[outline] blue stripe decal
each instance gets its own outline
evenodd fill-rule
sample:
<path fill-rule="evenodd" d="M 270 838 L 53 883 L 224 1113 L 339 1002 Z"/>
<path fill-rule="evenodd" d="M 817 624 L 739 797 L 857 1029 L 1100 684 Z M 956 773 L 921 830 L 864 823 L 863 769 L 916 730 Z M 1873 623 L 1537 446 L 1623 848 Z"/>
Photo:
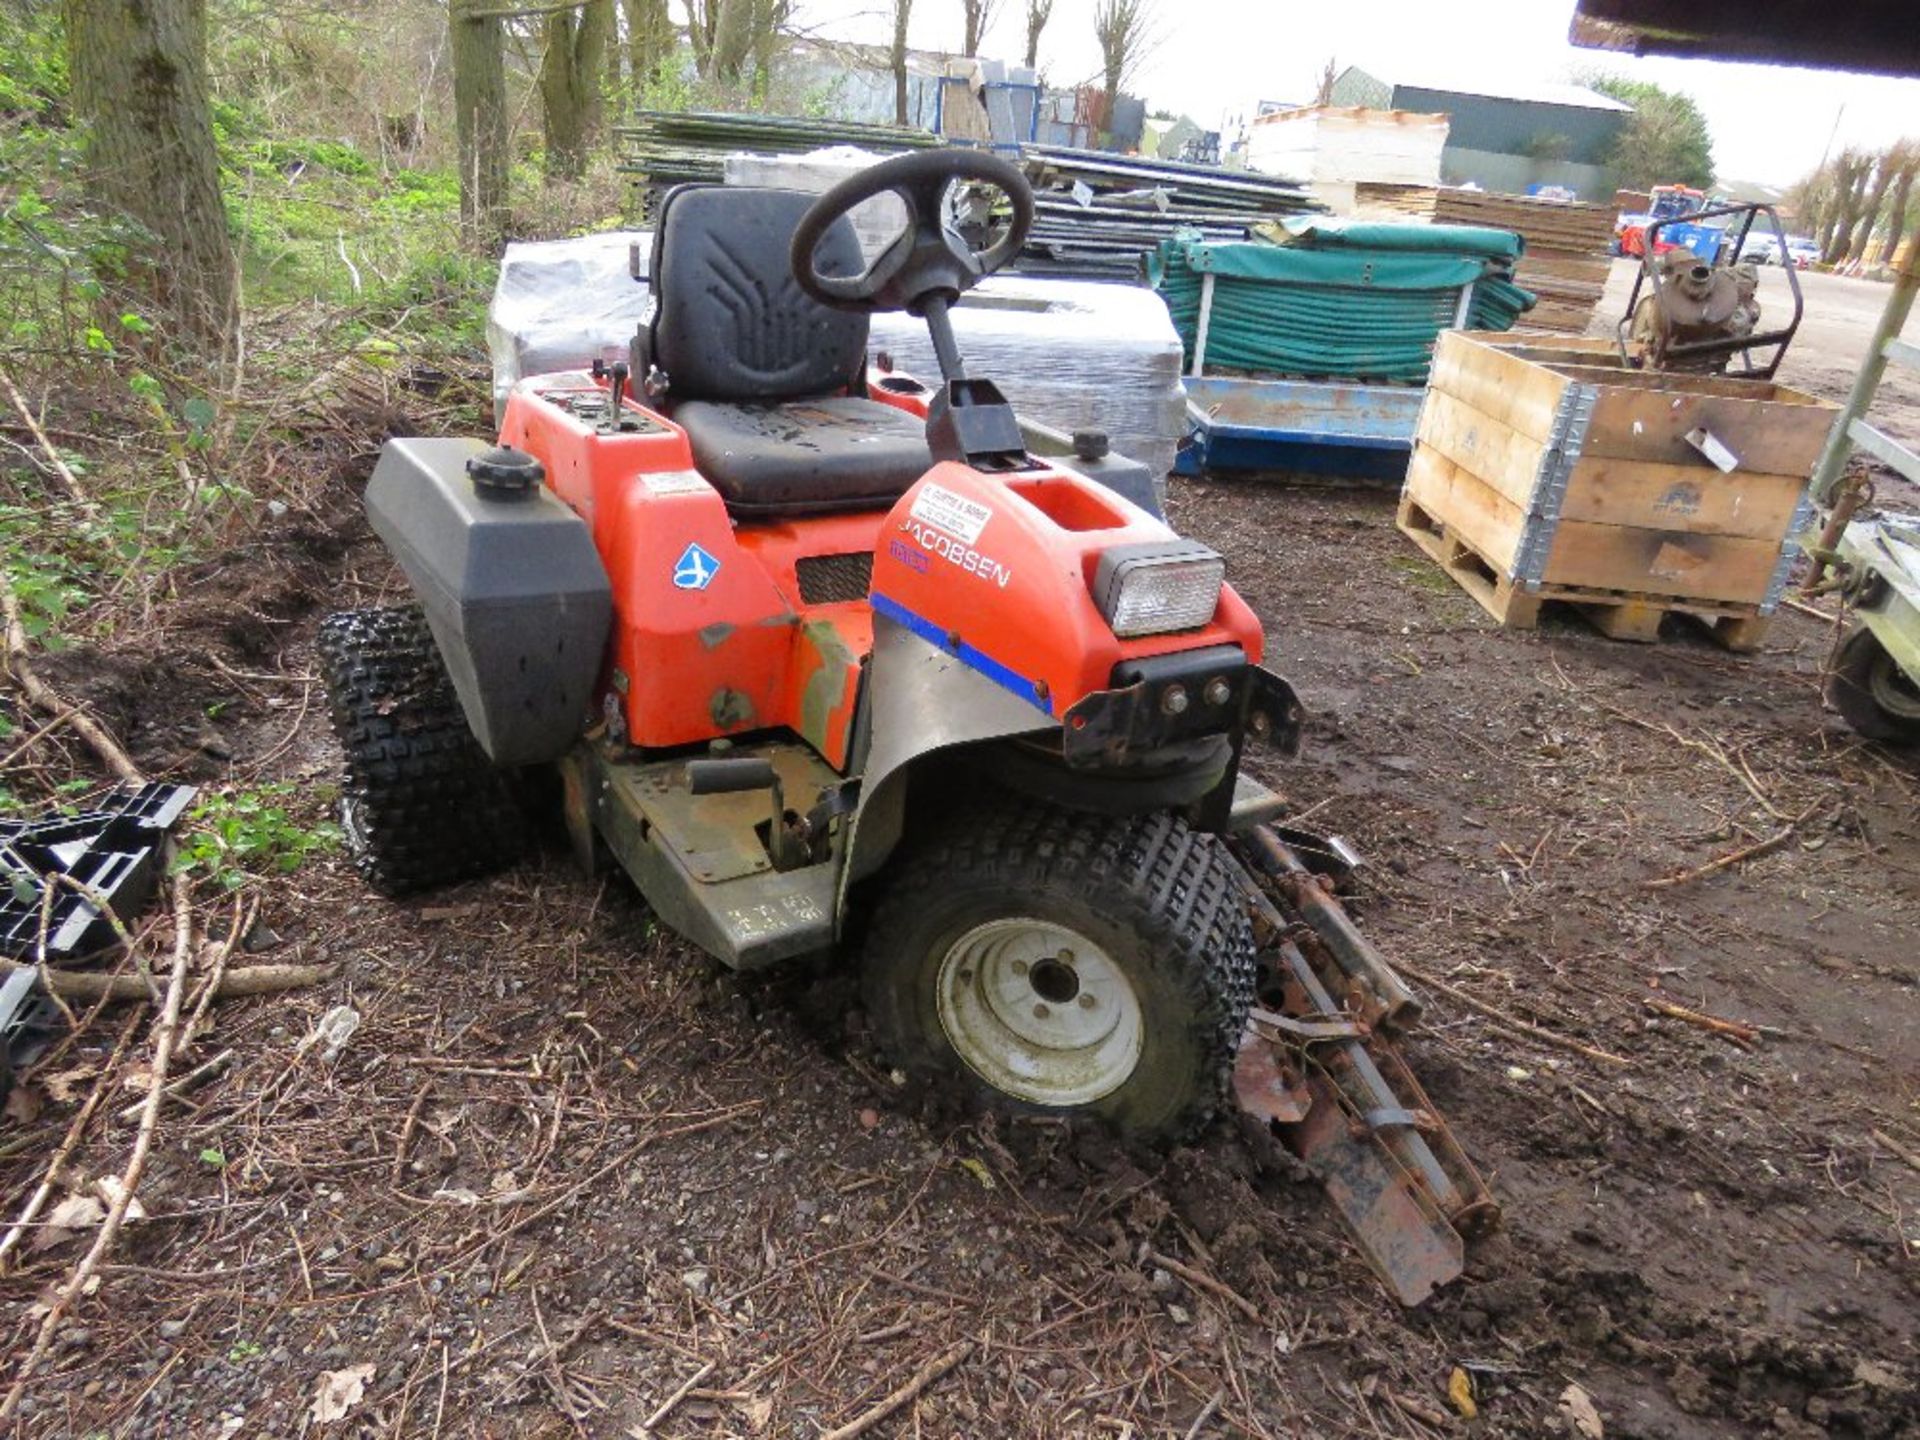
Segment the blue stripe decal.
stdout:
<path fill-rule="evenodd" d="M 877 612 L 906 627 L 922 639 L 946 653 L 953 654 L 966 665 L 1048 715 L 1052 714 L 1050 706 L 1042 696 L 1038 683 L 1026 678 L 963 640 L 957 647 L 950 643 L 947 631 L 892 599 L 876 591 L 868 597 Z"/>

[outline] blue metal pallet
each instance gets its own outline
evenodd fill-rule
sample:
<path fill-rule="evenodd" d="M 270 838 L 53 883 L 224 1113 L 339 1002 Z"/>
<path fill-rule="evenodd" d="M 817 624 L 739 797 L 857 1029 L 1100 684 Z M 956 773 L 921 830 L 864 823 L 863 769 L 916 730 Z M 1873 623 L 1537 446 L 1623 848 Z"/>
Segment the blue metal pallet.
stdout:
<path fill-rule="evenodd" d="M 1222 471 L 1286 471 L 1398 482 L 1404 478 L 1425 391 L 1413 385 L 1369 385 L 1348 381 L 1272 380 L 1220 376 L 1186 377 L 1188 433 L 1178 452 L 1173 473 L 1189 476 Z"/>

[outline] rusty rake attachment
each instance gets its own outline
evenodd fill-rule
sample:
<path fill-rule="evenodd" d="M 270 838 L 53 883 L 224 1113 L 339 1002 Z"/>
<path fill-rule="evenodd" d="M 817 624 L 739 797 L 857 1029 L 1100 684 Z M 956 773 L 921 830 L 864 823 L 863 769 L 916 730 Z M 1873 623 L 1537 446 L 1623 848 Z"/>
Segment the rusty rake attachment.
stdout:
<path fill-rule="evenodd" d="M 1329 873 L 1350 863 L 1341 844 L 1260 826 L 1233 839 L 1234 850 L 1245 868 L 1263 970 L 1257 1006 L 1243 1038 L 1234 1075 L 1235 1096 L 1243 1114 L 1287 1147 L 1318 1177 L 1368 1260 L 1402 1304 L 1416 1305 L 1464 1271 L 1466 1237 L 1492 1226 L 1499 1213 L 1488 1189 L 1392 1043 L 1394 1035 L 1418 1022 L 1421 1001 L 1358 930 L 1334 894 Z"/>

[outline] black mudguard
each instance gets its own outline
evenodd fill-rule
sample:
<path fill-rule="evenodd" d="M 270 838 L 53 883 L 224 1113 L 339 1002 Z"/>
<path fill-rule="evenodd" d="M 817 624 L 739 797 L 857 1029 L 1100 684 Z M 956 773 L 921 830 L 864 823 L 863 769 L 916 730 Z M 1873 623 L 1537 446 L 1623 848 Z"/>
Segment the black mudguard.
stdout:
<path fill-rule="evenodd" d="M 488 447 L 466 439 L 406 438 L 387 442 L 369 485 L 365 502 L 373 528 L 395 556 L 423 607 L 473 734 L 495 765 L 516 766 L 555 761 L 576 741 L 586 725 L 612 622 L 611 588 L 587 523 L 544 487 L 520 498 L 501 499 L 478 495 L 466 472 L 467 461 Z"/>

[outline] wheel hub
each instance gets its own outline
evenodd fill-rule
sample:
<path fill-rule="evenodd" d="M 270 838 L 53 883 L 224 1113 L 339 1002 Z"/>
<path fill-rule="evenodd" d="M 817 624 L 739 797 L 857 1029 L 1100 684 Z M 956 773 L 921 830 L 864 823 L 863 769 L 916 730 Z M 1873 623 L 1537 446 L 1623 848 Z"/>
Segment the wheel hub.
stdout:
<path fill-rule="evenodd" d="M 1869 674 L 1870 692 L 1875 703 L 1888 713 L 1907 721 L 1920 722 L 1920 688 L 1902 672 L 1889 653 L 1882 649 Z"/>
<path fill-rule="evenodd" d="M 1028 917 L 989 921 L 962 934 L 943 956 L 938 978 L 938 1010 L 942 1027 L 959 1057 L 988 1084 L 1019 1100 L 1056 1107 L 1090 1104 L 1115 1090 L 1132 1074 L 1140 1058 L 1145 1028 L 1138 996 L 1124 972 L 1104 950 L 1070 928 Z"/>

